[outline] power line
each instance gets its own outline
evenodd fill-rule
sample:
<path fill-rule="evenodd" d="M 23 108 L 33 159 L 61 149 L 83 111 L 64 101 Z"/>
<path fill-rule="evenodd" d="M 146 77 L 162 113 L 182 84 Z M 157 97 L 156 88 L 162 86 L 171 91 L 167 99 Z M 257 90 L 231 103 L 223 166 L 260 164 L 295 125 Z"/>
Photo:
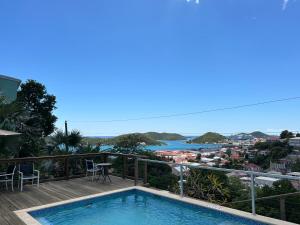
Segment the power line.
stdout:
<path fill-rule="evenodd" d="M 193 115 L 209 113 L 214 112 L 230 110 L 245 108 L 253 107 L 256 106 L 270 104 L 274 103 L 290 101 L 295 100 L 299 100 L 300 98 L 298 95 L 297 97 L 293 97 L 278 99 L 260 102 L 253 103 L 249 104 L 239 105 L 228 107 L 218 108 L 200 111 L 194 112 L 182 113 L 163 115 L 155 116 L 143 117 L 124 119 L 105 120 L 87 121 L 72 121 L 70 122 L 77 123 L 104 123 L 123 122 L 131 121 L 144 120 L 156 119 L 167 118 L 178 117 L 185 116 L 189 116 Z"/>

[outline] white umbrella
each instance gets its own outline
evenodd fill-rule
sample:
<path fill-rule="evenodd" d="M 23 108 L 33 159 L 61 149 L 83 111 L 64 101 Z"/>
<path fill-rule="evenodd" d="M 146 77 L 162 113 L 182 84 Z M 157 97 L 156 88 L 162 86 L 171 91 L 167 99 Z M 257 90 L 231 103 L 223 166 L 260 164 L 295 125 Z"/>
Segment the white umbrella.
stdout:
<path fill-rule="evenodd" d="M 14 132 L 10 131 L 2 130 L 0 128 L 0 136 L 4 137 L 2 136 L 6 137 L 7 136 L 12 136 L 21 135 L 21 133 Z"/>

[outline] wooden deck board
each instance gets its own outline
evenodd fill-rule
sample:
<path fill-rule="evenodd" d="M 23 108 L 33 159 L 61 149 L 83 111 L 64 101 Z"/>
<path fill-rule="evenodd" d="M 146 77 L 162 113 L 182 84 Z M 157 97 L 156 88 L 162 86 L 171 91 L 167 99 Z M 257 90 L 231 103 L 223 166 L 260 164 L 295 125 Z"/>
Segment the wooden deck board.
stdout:
<path fill-rule="evenodd" d="M 13 192 L 0 189 L 0 225 L 25 225 L 22 221 L 17 218 L 13 211 L 42 205 L 61 201 L 84 196 L 119 189 L 133 186 L 134 182 L 131 180 L 124 180 L 121 178 L 112 176 L 112 183 L 102 183 L 101 181 L 97 181 L 91 182 L 90 178 L 81 178 L 66 180 L 41 183 L 39 188 L 30 184 L 24 186 L 24 192 L 19 192 L 18 188 Z"/>

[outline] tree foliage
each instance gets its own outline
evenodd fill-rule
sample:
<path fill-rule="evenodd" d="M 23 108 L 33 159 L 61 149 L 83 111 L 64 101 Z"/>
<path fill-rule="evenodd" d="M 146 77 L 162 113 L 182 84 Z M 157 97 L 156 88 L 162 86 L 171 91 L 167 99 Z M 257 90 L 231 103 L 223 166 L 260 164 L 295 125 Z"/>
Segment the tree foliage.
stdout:
<path fill-rule="evenodd" d="M 294 147 L 289 146 L 288 142 L 284 141 L 285 142 L 279 141 L 275 141 L 277 142 L 260 142 L 255 144 L 254 148 L 258 149 L 258 152 L 255 158 L 249 160 L 250 162 L 258 165 L 265 169 L 269 168 L 270 162 L 270 161 L 275 162 L 282 158 L 286 157 L 288 154 L 292 152 L 293 148 Z M 260 155 L 259 152 L 263 150 L 267 150 L 270 152 L 266 155 Z"/>
<path fill-rule="evenodd" d="M 224 173 L 198 169 L 190 169 L 189 174 L 187 178 L 187 182 L 185 186 L 185 190 L 187 195 L 192 197 L 201 199 L 217 203 L 223 203 L 227 202 L 230 198 L 230 192 L 228 184 L 228 179 Z"/>
<path fill-rule="evenodd" d="M 82 146 L 80 145 L 82 140 L 82 136 L 78 130 L 73 130 L 67 135 L 61 130 L 57 130 L 50 138 L 50 143 L 53 147 L 54 152 L 57 153 L 62 153 L 66 154 L 71 153 L 76 153 Z M 68 149 L 65 147 L 67 146 L 71 147 Z"/>
<path fill-rule="evenodd" d="M 300 172 L 300 159 L 297 159 L 295 163 L 293 164 L 291 169 L 292 169 L 293 172 Z"/>
<path fill-rule="evenodd" d="M 294 136 L 293 132 L 287 131 L 289 130 L 286 130 L 282 131 L 280 135 L 280 139 L 287 139 L 295 137 Z"/>
<path fill-rule="evenodd" d="M 35 127 L 39 129 L 41 133 L 38 135 L 41 137 L 45 137 L 49 135 L 54 132 L 55 128 L 55 124 L 57 117 L 53 115 L 53 111 L 56 107 L 55 108 L 56 101 L 56 97 L 47 93 L 46 87 L 42 84 L 33 80 L 29 80 L 25 83 L 21 84 L 20 90 L 17 94 L 17 101 L 23 106 L 24 110 L 29 113 L 30 119 L 25 123 L 29 126 Z"/>
<path fill-rule="evenodd" d="M 145 145 L 149 144 L 153 144 L 160 143 L 142 134 L 136 133 L 131 133 L 133 134 L 128 134 L 119 136 L 115 138 L 114 139 L 114 151 L 124 153 L 138 153 L 142 151 L 144 151 Z"/>

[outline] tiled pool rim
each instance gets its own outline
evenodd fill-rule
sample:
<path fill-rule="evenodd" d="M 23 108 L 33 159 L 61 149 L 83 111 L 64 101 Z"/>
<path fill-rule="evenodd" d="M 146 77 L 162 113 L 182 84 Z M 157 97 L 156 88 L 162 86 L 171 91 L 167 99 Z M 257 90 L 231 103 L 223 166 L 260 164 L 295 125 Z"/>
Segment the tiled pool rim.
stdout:
<path fill-rule="evenodd" d="M 42 225 L 36 219 L 29 214 L 30 212 L 48 208 L 76 202 L 93 198 L 98 197 L 110 195 L 116 193 L 133 190 L 138 190 L 150 193 L 164 197 L 180 201 L 198 206 L 220 211 L 226 213 L 236 216 L 248 219 L 267 224 L 276 225 L 297 225 L 294 223 L 288 222 L 263 216 L 257 215 L 253 215 L 250 213 L 234 209 L 229 208 L 195 199 L 187 197 L 181 197 L 175 194 L 173 194 L 167 191 L 157 190 L 139 186 L 134 186 L 136 187 L 132 187 L 96 194 L 86 196 L 72 199 L 58 202 L 30 208 L 14 211 L 15 214 L 27 225 Z"/>

